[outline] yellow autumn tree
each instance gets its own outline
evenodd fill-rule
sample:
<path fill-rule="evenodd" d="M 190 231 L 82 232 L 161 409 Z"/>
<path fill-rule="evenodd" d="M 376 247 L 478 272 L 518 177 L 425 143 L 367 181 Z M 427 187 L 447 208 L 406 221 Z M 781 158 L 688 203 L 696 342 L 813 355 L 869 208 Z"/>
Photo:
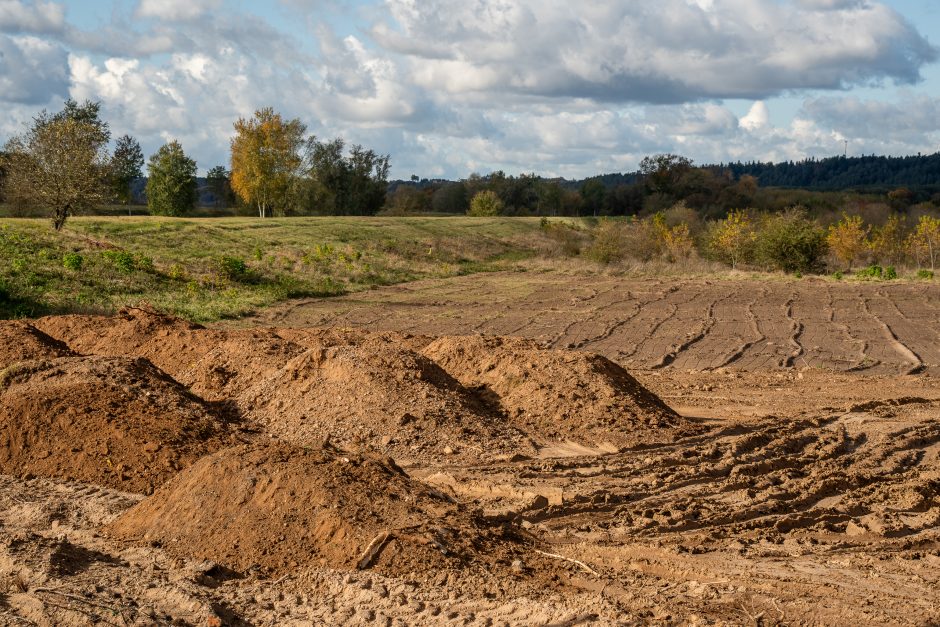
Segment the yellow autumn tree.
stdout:
<path fill-rule="evenodd" d="M 870 228 L 864 224 L 861 216 L 843 214 L 843 218 L 837 223 L 829 227 L 826 240 L 832 254 L 850 270 L 855 262 L 869 247 L 868 237 Z"/>
<path fill-rule="evenodd" d="M 905 228 L 904 219 L 900 214 L 891 214 L 883 225 L 875 227 L 872 231 L 869 246 L 877 262 L 886 265 L 896 265 L 902 262 L 906 253 L 904 233 Z"/>
<path fill-rule="evenodd" d="M 920 219 L 914 231 L 909 237 L 907 242 L 910 253 L 917 261 L 917 263 L 922 265 L 929 263 L 931 270 L 936 270 L 936 263 L 940 254 L 940 218 L 924 215 Z"/>
<path fill-rule="evenodd" d="M 672 264 L 681 259 L 687 259 L 691 256 L 694 249 L 694 242 L 690 232 L 689 224 L 681 223 L 677 225 L 662 231 L 662 238 L 667 260 Z"/>
<path fill-rule="evenodd" d="M 730 264 L 733 269 L 752 254 L 756 240 L 756 235 L 754 226 L 747 212 L 740 210 L 731 210 L 725 219 L 719 221 L 711 227 L 708 238 L 708 246 L 714 256 Z"/>
<path fill-rule="evenodd" d="M 236 134 L 231 141 L 231 187 L 242 201 L 257 208 L 259 216 L 263 218 L 283 208 L 292 182 L 299 175 L 303 165 L 302 150 L 306 127 L 299 119 L 285 120 L 271 108 L 258 109 L 250 119 L 239 118 L 234 125 Z"/>

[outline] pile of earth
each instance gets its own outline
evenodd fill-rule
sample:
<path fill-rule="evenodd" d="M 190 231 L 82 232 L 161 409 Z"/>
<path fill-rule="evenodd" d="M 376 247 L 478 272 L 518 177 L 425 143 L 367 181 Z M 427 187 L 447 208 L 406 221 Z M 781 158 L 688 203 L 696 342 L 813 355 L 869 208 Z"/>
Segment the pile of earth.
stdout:
<path fill-rule="evenodd" d="M 209 329 L 172 316 L 137 308 L 124 308 L 113 316 L 77 315 L 51 316 L 38 319 L 32 322 L 38 329 L 64 343 L 78 354 L 123 357 L 145 357 L 157 367 L 175 378 L 191 366 L 202 356 L 211 350 L 226 337 L 226 333 Z"/>
<path fill-rule="evenodd" d="M 301 447 L 271 442 L 233 447 L 206 456 L 114 521 L 106 531 L 115 538 L 156 543 L 172 554 L 208 560 L 242 573 L 257 567 L 274 574 L 296 571 L 298 567 L 323 566 L 339 569 L 371 568 L 386 574 L 428 576 L 449 569 L 461 569 L 471 565 L 507 570 L 517 558 L 532 561 L 532 541 L 517 528 L 501 524 L 494 526 L 441 493 L 408 477 L 391 459 L 378 456 L 346 453 L 328 445 Z"/>
<path fill-rule="evenodd" d="M 389 340 L 377 339 L 356 345 L 327 346 L 309 349 L 289 361 L 266 380 L 262 380 L 237 399 L 247 418 L 264 425 L 266 431 L 284 440 L 299 443 L 326 439 L 348 447 L 378 449 L 406 464 L 415 459 L 459 459 L 466 461 L 496 455 L 535 454 L 537 448 L 526 435 L 507 423 L 504 416 L 488 409 L 434 362 Z"/>
<path fill-rule="evenodd" d="M 494 406 L 501 408 L 509 417 L 512 424 L 541 442 L 571 441 L 590 446 L 606 445 L 614 450 L 640 443 L 671 440 L 681 434 L 691 434 L 696 428 L 684 420 L 620 366 L 604 357 L 590 353 L 544 349 L 532 341 L 519 338 L 476 336 L 443 336 L 424 347 L 422 353 L 433 360 L 468 388 L 474 389 Z"/>
<path fill-rule="evenodd" d="M 0 472 L 19 475 L 30 474 L 55 477 L 97 484 L 131 492 L 148 493 L 200 457 L 230 443 L 226 427 L 204 403 L 143 358 L 73 356 L 21 362 L 5 371 L 0 392 Z"/>
<path fill-rule="evenodd" d="M 54 358 L 68 356 L 73 354 L 67 345 L 50 337 L 29 323 L 21 321 L 0 321 L 0 372 L 20 362 L 44 358 Z"/>

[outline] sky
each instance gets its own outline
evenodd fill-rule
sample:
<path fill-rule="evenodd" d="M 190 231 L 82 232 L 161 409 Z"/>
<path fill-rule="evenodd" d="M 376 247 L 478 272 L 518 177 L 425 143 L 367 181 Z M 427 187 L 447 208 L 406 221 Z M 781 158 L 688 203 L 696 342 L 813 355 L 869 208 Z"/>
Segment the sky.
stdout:
<path fill-rule="evenodd" d="M 940 150 L 940 45 L 931 34 L 940 32 L 940 2 L 927 0 L 639 0 L 576 2 L 565 0 L 285 0 L 0 0 L 0 142 L 17 133 L 42 109 L 59 110 L 65 98 L 99 100 L 114 137 L 132 134 L 149 156 L 165 141 L 178 140 L 203 171 L 227 162 L 234 121 L 266 106 L 305 123 L 309 133 L 323 139 L 338 137 L 391 156 L 391 177 L 457 178 L 499 170 L 571 178 L 635 170 L 643 156 L 665 152 L 681 154 L 701 163 L 793 160 L 836 155 L 933 153 Z"/>

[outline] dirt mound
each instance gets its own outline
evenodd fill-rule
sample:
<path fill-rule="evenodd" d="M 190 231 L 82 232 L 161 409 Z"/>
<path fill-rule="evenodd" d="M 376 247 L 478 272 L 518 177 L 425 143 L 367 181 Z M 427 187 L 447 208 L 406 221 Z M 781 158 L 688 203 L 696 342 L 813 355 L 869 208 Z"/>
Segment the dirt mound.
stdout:
<path fill-rule="evenodd" d="M 505 410 L 513 424 L 541 442 L 568 440 L 590 446 L 608 444 L 618 448 L 636 443 L 639 433 L 648 441 L 651 432 L 677 427 L 689 428 L 672 410 L 621 367 L 602 356 L 586 353 L 542 349 L 535 343 L 524 339 L 476 336 L 453 336 L 439 338 L 421 351 L 469 388 L 475 388 L 483 398 Z M 670 429 L 670 438 L 676 433 Z"/>
<path fill-rule="evenodd" d="M 161 542 L 165 549 L 177 555 L 207 559 L 242 572 L 257 566 L 275 573 L 295 571 L 299 566 L 320 565 L 341 569 L 372 568 L 386 574 L 432 575 L 443 569 L 463 567 L 472 562 L 507 566 L 526 546 L 510 528 L 488 528 L 483 521 L 443 495 L 409 477 L 388 458 L 346 454 L 330 447 L 294 447 L 280 443 L 232 447 L 200 460 L 114 522 L 107 531 L 118 538 Z"/>
<path fill-rule="evenodd" d="M 0 370 L 17 363 L 36 359 L 61 357 L 73 354 L 66 345 L 50 337 L 30 324 L 22 321 L 0 321 Z"/>
<path fill-rule="evenodd" d="M 90 316 L 76 315 L 43 317 L 33 322 L 36 327 L 50 336 L 63 342 L 75 352 L 90 355 L 130 357 L 145 357 L 160 369 L 174 377 L 186 370 L 225 338 L 225 334 L 167 315 L 136 308 L 125 308 L 113 316 Z"/>
<path fill-rule="evenodd" d="M 236 398 L 252 386 L 267 380 L 290 360 L 305 351 L 304 347 L 278 336 L 275 330 L 265 329 L 231 331 L 213 335 L 217 342 L 212 348 L 203 354 L 189 367 L 175 374 L 175 378 L 206 400 L 214 401 Z"/>
<path fill-rule="evenodd" d="M 285 440 L 302 443 L 325 439 L 347 446 L 376 448 L 403 460 L 432 457 L 478 458 L 482 455 L 519 453 L 531 454 L 536 451 L 527 437 L 507 424 L 502 416 L 488 411 L 455 380 L 428 358 L 399 346 L 391 339 L 371 338 L 358 345 L 332 346 L 308 350 L 291 360 L 273 375 L 239 397 L 238 402 L 247 417 L 265 425 L 268 431 Z"/>
<path fill-rule="evenodd" d="M 8 375 L 0 392 L 0 472 L 51 476 L 98 484 L 132 492 L 147 493 L 201 456 L 222 446 L 228 439 L 222 435 L 223 426 L 201 402 L 145 359 L 102 357 L 65 357 L 56 359 L 25 362 L 14 372 Z"/>

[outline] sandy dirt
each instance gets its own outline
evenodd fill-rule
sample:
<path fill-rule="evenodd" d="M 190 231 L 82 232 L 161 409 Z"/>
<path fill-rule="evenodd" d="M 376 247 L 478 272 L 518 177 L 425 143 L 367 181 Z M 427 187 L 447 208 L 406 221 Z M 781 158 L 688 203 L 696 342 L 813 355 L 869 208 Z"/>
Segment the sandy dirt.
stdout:
<path fill-rule="evenodd" d="M 299 302 L 263 313 L 245 329 L 207 329 L 144 311 L 131 309 L 111 318 L 74 316 L 0 325 L 0 426 L 6 464 L 0 477 L 0 624 L 384 625 L 779 624 L 925 625 L 940 621 L 940 341 L 940 289 L 930 284 L 799 281 L 632 280 L 521 273 L 466 277 L 387 288 L 338 299 Z"/>

